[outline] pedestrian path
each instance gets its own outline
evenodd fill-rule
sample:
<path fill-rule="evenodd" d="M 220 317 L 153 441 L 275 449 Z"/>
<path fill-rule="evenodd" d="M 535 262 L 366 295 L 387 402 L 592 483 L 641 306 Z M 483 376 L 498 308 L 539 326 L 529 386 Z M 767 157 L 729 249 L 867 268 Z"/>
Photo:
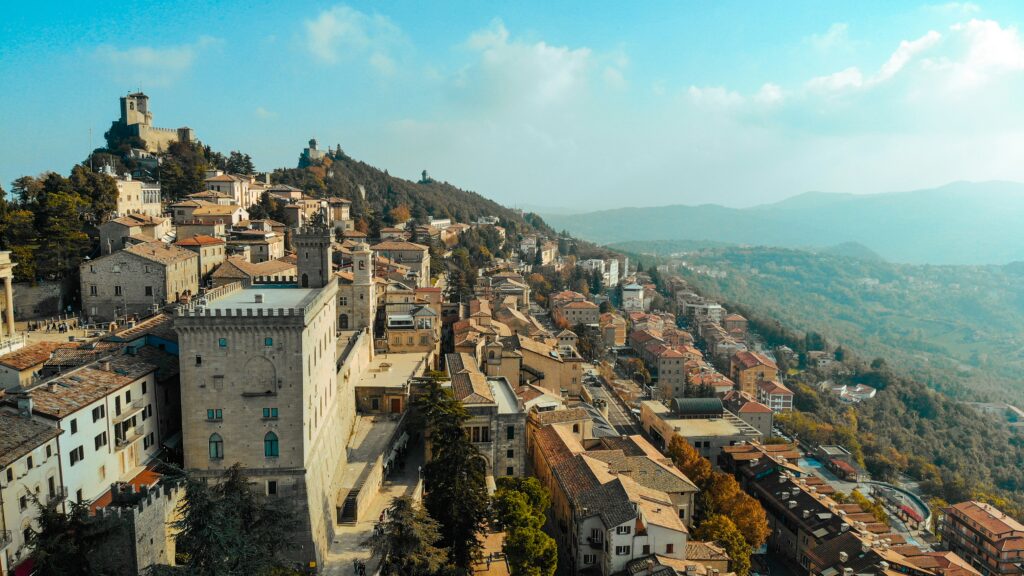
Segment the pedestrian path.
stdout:
<path fill-rule="evenodd" d="M 363 542 L 371 535 L 378 519 L 394 498 L 402 496 L 413 496 L 419 481 L 420 468 L 423 463 L 423 447 L 421 442 L 415 446 L 410 442 L 404 469 L 395 472 L 383 485 L 378 493 L 372 500 L 364 520 L 352 525 L 343 525 L 336 527 L 336 534 L 324 565 L 319 573 L 331 576 L 358 576 L 354 562 L 360 561 L 365 563 L 365 571 L 367 575 L 376 574 L 378 561 L 371 558 L 369 549 L 362 546 Z"/>

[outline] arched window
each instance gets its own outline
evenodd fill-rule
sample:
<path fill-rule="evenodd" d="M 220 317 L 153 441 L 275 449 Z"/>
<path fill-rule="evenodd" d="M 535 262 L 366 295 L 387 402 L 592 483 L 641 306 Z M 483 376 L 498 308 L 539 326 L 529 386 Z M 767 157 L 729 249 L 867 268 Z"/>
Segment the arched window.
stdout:
<path fill-rule="evenodd" d="M 309 284 L 309 282 L 308 275 L 304 273 L 301 277 L 301 287 L 306 288 L 308 288 Z"/>
<path fill-rule="evenodd" d="M 223 439 L 219 434 L 215 433 L 209 437 L 209 455 L 211 459 L 223 459 Z"/>
<path fill-rule="evenodd" d="M 265 457 L 279 457 L 279 443 L 277 435 L 273 432 L 269 432 L 265 435 L 264 442 Z"/>

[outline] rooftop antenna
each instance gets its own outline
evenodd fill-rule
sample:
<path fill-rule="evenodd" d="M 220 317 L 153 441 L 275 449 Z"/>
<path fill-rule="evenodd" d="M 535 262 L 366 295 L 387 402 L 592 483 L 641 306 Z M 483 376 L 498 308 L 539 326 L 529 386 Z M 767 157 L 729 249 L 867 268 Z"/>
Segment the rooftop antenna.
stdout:
<path fill-rule="evenodd" d="M 94 172 L 93 159 L 93 153 L 94 149 L 93 144 L 93 132 L 92 127 L 89 127 L 89 146 L 90 154 L 89 158 L 90 170 Z"/>

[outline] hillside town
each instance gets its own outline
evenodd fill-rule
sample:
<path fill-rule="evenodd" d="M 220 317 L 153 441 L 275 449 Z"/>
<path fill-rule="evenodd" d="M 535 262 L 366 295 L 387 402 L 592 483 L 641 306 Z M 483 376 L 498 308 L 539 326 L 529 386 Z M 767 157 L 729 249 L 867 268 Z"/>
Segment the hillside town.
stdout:
<path fill-rule="evenodd" d="M 0 365 L 0 576 L 34 574 L 46 559 L 50 512 L 84 524 L 107 519 L 122 527 L 92 542 L 93 554 L 115 554 L 131 574 L 189 565 L 200 555 L 188 516 L 199 504 L 196 485 L 218 485 L 242 474 L 254 501 L 288 507 L 295 523 L 278 537 L 287 574 L 390 574 L 399 552 L 380 544 L 405 504 L 430 510 L 453 478 L 474 474 L 449 464 L 460 441 L 483 479 L 486 519 L 473 523 L 465 557 L 451 544 L 461 572 L 483 575 L 719 576 L 734 575 L 1008 576 L 1023 573 L 1024 525 L 988 502 L 970 500 L 937 507 L 914 484 L 874 480 L 849 446 L 813 442 L 791 425 L 798 410 L 792 382 L 808 382 L 850 406 L 874 401 L 874 386 L 848 383 L 834 349 L 795 350 L 769 344 L 746 317 L 694 289 L 669 269 L 486 213 L 463 223 L 448 213 L 414 215 L 392 206 L 388 226 L 362 227 L 354 198 L 322 196 L 262 174 L 206 169 L 199 190 L 170 198 L 142 163 L 134 173 L 102 168 L 117 185 L 116 207 L 98 229 L 98 251 L 77 264 L 77 306 L 48 309 L 34 287 L 14 283 L 11 253 L 0 252 L 4 313 Z M 122 118 L 144 145 L 132 153 L 145 161 L 174 142 L 195 141 L 192 129 L 153 129 L 147 96 L 135 92 L 121 99 Z M 515 490 L 543 495 L 536 519 L 518 520 L 507 504 Z M 302 153 L 299 165 L 319 167 L 327 156 L 314 138 Z M 458 519 L 433 518 L 447 531 Z"/>

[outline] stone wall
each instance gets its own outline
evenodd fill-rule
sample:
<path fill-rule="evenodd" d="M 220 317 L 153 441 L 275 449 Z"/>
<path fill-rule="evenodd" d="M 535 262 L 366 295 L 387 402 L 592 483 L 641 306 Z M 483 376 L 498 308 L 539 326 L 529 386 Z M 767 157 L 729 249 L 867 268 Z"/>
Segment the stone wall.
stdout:
<path fill-rule="evenodd" d="M 27 283 L 17 283 L 13 286 L 15 318 L 19 321 L 52 317 L 66 312 L 66 308 L 70 304 L 74 290 L 73 282 L 66 281 L 42 281 L 33 286 Z"/>

